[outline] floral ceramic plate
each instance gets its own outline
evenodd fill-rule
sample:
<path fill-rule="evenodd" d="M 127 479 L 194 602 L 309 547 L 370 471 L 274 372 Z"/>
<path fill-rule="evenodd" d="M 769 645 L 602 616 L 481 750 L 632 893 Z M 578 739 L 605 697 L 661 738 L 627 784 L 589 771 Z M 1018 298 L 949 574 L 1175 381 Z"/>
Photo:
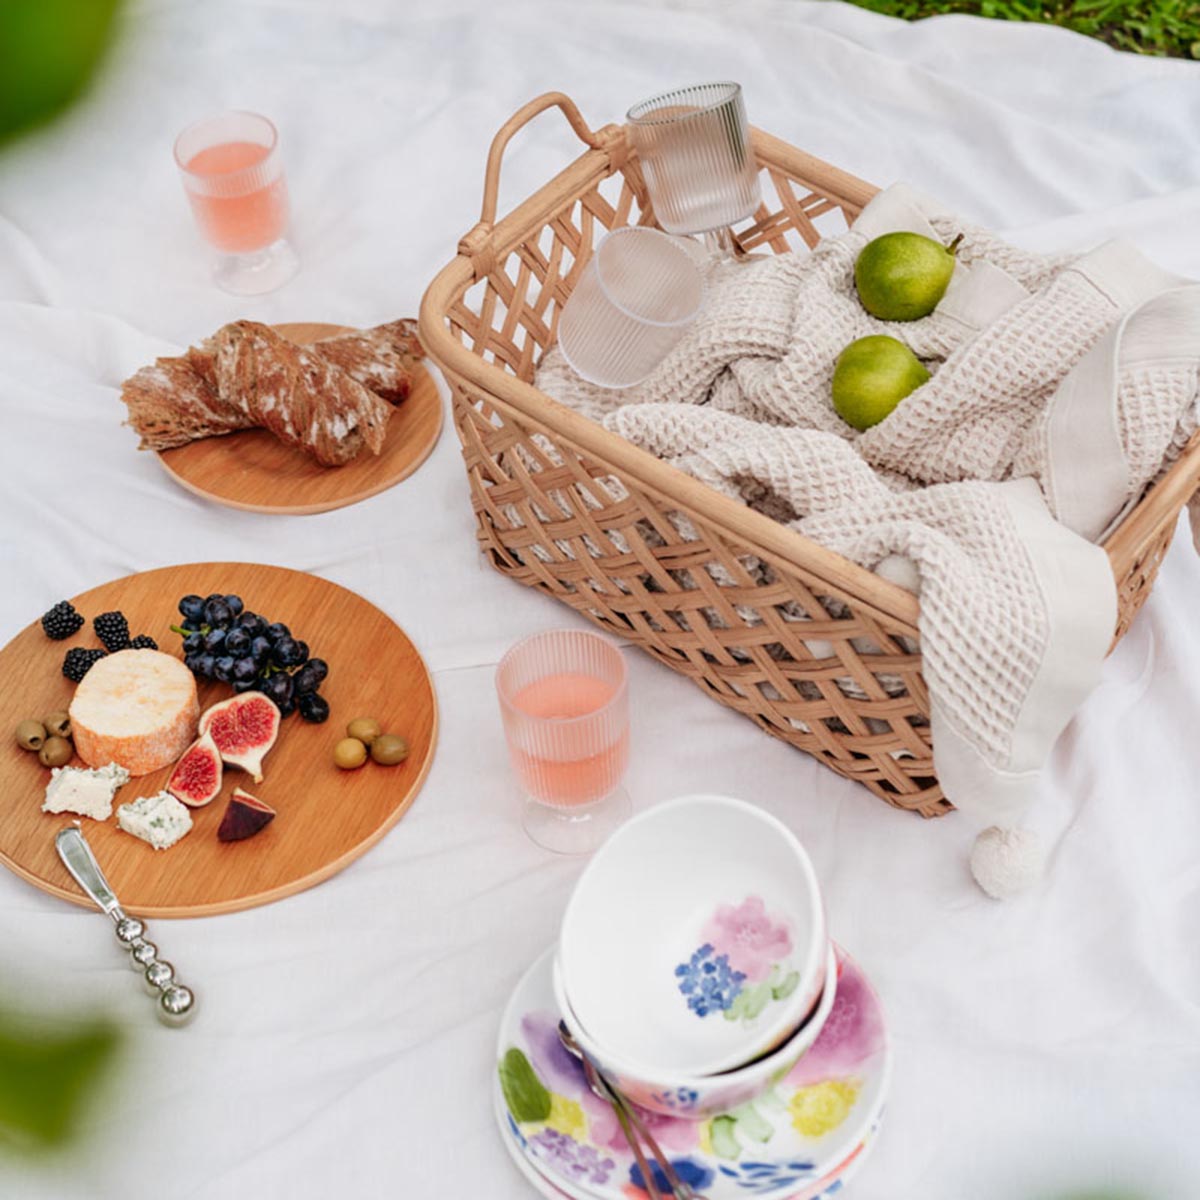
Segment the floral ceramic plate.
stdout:
<path fill-rule="evenodd" d="M 691 1122 L 643 1112 L 644 1119 L 683 1180 L 710 1200 L 757 1196 L 778 1200 L 836 1195 L 850 1169 L 859 1166 L 881 1116 L 890 1074 L 890 1055 L 881 1004 L 860 968 L 838 947 L 838 987 L 835 1005 L 819 1038 L 783 1082 L 753 1102 L 710 1120 Z M 559 1044 L 552 986 L 552 950 L 536 962 L 516 988 L 501 1022 L 496 1082 L 497 1118 L 511 1154 L 541 1182 L 543 1195 L 566 1195 L 574 1200 L 635 1200 L 646 1195 L 643 1179 L 610 1108 L 587 1088 L 580 1066 Z"/>
<path fill-rule="evenodd" d="M 779 1200 L 840 1200 L 844 1189 L 863 1162 L 867 1146 L 876 1133 L 880 1123 L 877 1119 L 866 1137 L 844 1163 L 814 1184 L 803 1185 L 801 1190 L 788 1196 L 776 1192 Z M 516 1139 L 505 1136 L 504 1142 L 516 1167 L 538 1194 L 550 1200 L 591 1200 L 595 1194 L 560 1180 L 561 1187 L 550 1182 L 529 1159 Z M 501 1088 L 497 1082 L 494 1091 L 496 1117 L 502 1129 L 507 1129 L 511 1118 L 507 1111 Z M 632 1198 L 643 1196 L 645 1192 L 630 1185 L 629 1194 Z"/>

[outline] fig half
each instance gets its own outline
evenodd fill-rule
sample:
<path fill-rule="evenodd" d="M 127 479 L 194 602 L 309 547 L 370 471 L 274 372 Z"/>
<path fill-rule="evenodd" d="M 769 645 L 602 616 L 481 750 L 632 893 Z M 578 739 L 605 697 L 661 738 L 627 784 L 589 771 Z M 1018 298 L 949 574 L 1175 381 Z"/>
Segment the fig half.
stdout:
<path fill-rule="evenodd" d="M 189 807 L 201 807 L 211 802 L 220 793 L 223 773 L 221 756 L 213 739 L 208 733 L 204 733 L 184 753 L 175 765 L 167 785 L 167 791 Z"/>
<path fill-rule="evenodd" d="M 277 739 L 281 717 L 280 711 L 273 701 L 260 692 L 244 692 L 210 707 L 201 715 L 199 725 L 200 732 L 211 736 L 224 763 L 241 769 L 250 774 L 256 783 L 262 781 L 262 761 Z"/>

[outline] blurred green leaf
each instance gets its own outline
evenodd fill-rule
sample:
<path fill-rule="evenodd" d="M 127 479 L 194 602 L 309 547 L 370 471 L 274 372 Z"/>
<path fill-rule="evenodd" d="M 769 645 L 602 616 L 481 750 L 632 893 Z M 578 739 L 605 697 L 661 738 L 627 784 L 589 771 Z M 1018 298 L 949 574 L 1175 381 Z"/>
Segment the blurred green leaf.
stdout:
<path fill-rule="evenodd" d="M 49 120 L 71 104 L 86 88 L 111 42 L 122 0 L 0 0 L 0 143 L 33 126 Z"/>
<path fill-rule="evenodd" d="M 37 1027 L 0 1008 L 0 1147 L 28 1152 L 61 1148 L 75 1136 L 81 1117 L 115 1061 L 122 1038 L 118 1027 L 106 1020 L 93 1018 L 47 1031 L 44 1025 Z"/>

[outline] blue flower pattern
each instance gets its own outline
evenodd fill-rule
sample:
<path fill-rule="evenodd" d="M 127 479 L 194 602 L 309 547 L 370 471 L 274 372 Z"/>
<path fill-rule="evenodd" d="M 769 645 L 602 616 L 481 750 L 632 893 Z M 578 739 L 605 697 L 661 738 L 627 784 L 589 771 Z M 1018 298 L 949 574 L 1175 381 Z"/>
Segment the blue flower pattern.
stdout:
<path fill-rule="evenodd" d="M 693 1158 L 679 1158 L 669 1160 L 677 1175 L 683 1183 L 696 1191 L 700 1191 L 710 1186 L 715 1177 L 714 1172 Z M 651 1161 L 649 1165 L 655 1186 L 664 1195 L 672 1195 L 672 1188 L 661 1168 L 657 1162 Z M 630 1168 L 630 1180 L 633 1185 L 643 1191 L 647 1191 L 644 1177 L 639 1166 L 635 1163 Z"/>
<path fill-rule="evenodd" d="M 699 1093 L 694 1089 L 682 1087 L 675 1089 L 661 1091 L 653 1094 L 652 1098 L 656 1103 L 681 1114 L 693 1111 L 699 1099 Z"/>
<path fill-rule="evenodd" d="M 711 1012 L 722 1012 L 730 1008 L 741 991 L 746 975 L 731 968 L 727 954 L 715 955 L 713 946 L 706 942 L 693 954 L 688 962 L 680 964 L 675 968 L 679 991 L 687 998 L 688 1007 L 700 1017 L 705 1017 Z"/>
<path fill-rule="evenodd" d="M 798 1160 L 768 1162 L 746 1161 L 733 1165 L 721 1164 L 718 1168 L 722 1174 L 729 1178 L 740 1188 L 753 1192 L 765 1192 L 809 1181 L 814 1171 L 814 1163 L 810 1160 Z"/>

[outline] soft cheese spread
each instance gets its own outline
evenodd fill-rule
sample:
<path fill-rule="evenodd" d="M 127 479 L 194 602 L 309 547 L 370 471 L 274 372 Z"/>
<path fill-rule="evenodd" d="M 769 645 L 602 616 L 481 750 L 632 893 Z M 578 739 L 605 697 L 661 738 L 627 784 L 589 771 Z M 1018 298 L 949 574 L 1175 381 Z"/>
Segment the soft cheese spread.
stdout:
<path fill-rule="evenodd" d="M 118 825 L 123 830 L 147 842 L 156 849 L 165 849 L 173 845 L 191 830 L 193 822 L 188 809 L 168 792 L 164 791 L 120 806 L 117 810 Z"/>
<path fill-rule="evenodd" d="M 99 820 L 106 820 L 111 816 L 113 798 L 117 790 L 131 779 L 129 772 L 117 764 L 111 763 L 95 769 L 73 767 L 55 768 L 46 789 L 42 810 L 49 813 L 69 812 Z"/>

